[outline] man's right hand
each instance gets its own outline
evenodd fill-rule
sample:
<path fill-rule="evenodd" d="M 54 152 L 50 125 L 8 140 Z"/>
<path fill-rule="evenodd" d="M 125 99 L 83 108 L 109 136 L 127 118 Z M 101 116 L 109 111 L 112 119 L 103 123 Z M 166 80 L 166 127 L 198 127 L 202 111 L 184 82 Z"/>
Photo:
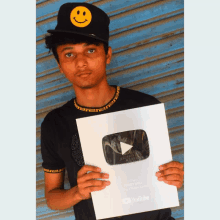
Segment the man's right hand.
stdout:
<path fill-rule="evenodd" d="M 101 173 L 101 169 L 98 167 L 88 165 L 84 165 L 78 172 L 77 177 L 77 184 L 79 196 L 80 196 L 82 200 L 88 199 L 91 198 L 91 192 L 95 191 L 99 191 L 103 189 L 107 186 L 110 185 L 110 181 L 96 180 L 99 179 L 108 179 L 109 177 L 110 176 L 106 173 Z"/>

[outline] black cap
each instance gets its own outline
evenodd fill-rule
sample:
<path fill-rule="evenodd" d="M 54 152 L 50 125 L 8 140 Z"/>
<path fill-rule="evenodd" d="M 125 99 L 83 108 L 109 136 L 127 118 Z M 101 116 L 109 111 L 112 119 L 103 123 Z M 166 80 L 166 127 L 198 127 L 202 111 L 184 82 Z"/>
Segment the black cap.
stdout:
<path fill-rule="evenodd" d="M 91 4 L 85 3 L 66 3 L 61 6 L 58 13 L 57 24 L 57 25 L 54 30 L 49 30 L 46 32 L 53 33 L 70 33 L 82 35 L 90 37 L 106 42 L 108 42 L 109 38 L 109 26 L 110 20 L 107 14 L 102 10 L 95 6 Z"/>

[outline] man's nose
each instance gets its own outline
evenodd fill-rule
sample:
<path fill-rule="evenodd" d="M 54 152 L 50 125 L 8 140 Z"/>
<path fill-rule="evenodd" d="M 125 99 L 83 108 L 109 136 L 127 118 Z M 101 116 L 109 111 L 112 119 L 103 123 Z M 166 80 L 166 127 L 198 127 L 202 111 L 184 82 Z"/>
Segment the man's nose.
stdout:
<path fill-rule="evenodd" d="M 85 55 L 83 54 L 78 54 L 76 58 L 76 64 L 77 68 L 82 68 L 87 66 L 87 60 Z"/>

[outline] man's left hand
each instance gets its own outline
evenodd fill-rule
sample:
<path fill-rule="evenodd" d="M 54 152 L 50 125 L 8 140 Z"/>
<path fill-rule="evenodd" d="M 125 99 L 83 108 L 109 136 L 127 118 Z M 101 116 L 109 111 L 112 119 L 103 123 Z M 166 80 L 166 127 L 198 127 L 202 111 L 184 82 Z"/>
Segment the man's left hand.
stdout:
<path fill-rule="evenodd" d="M 159 170 L 161 170 L 157 172 L 156 175 L 157 176 L 159 181 L 163 181 L 168 184 L 171 185 L 173 185 L 179 188 L 182 186 L 183 182 L 184 171 L 183 170 L 183 164 L 179 162 L 175 161 L 173 161 L 166 164 L 159 166 Z"/>

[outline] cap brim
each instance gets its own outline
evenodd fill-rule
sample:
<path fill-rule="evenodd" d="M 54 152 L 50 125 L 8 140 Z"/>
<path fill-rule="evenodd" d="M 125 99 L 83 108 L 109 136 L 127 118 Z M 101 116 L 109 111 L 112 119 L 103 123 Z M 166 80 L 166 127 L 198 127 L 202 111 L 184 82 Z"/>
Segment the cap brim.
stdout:
<path fill-rule="evenodd" d="M 108 42 L 108 40 L 105 40 L 94 35 L 93 37 L 93 35 L 81 33 L 72 31 L 57 30 L 47 30 L 48 33 L 71 33 L 77 35 L 81 35 L 95 39 L 100 40 L 104 42 Z"/>

